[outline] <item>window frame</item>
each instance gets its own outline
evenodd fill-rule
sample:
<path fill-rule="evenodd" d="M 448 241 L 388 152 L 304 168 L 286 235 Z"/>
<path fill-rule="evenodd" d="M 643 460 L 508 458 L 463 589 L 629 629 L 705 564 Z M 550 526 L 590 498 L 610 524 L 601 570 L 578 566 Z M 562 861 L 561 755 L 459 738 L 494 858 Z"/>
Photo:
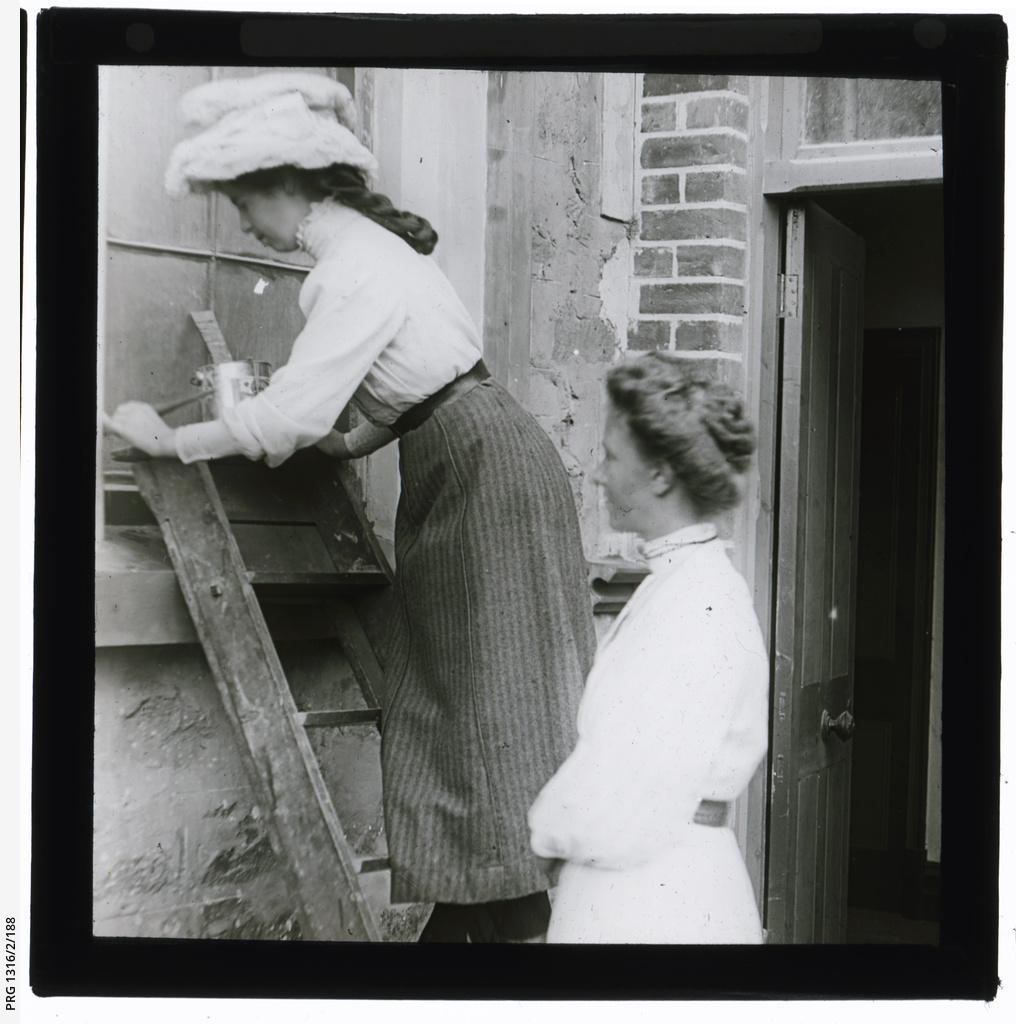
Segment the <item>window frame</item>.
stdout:
<path fill-rule="evenodd" d="M 766 162 L 763 177 L 763 191 L 768 194 L 780 194 L 841 187 L 897 185 L 942 181 L 942 134 L 917 137 L 810 144 L 800 142 L 807 78 L 771 78 L 770 83 L 770 109 L 776 115 L 773 128 L 778 136 L 776 151 Z"/>

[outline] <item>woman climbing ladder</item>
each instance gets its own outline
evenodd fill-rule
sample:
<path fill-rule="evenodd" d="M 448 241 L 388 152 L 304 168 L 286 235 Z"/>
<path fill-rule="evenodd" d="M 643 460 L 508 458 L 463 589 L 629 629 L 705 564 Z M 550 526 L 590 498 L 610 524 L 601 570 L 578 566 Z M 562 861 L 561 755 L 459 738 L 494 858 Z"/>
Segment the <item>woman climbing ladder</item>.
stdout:
<path fill-rule="evenodd" d="M 167 173 L 167 188 L 178 195 L 216 190 L 233 201 L 244 229 L 278 252 L 304 248 L 316 261 L 299 294 L 306 324 L 268 388 L 210 422 L 171 428 L 145 403 L 126 403 L 110 419 L 115 432 L 152 455 L 197 460 L 241 454 L 276 466 L 301 447 L 316 445 L 338 458 L 357 457 L 398 438 L 402 487 L 396 521 L 396 599 L 386 656 L 388 691 L 383 722 L 382 763 L 393 902 L 434 902 L 436 907 L 422 937 L 424 941 L 538 941 L 547 927 L 552 864 L 531 852 L 526 817 L 528 806 L 574 745 L 575 712 L 595 642 L 573 495 L 562 462 L 546 434 L 484 368 L 476 329 L 450 284 L 428 255 L 438 238 L 426 219 L 396 209 L 366 184 L 376 161 L 356 138 L 354 109 L 347 89 L 323 75 L 284 74 L 207 83 L 185 96 L 183 109 L 197 132 L 175 148 Z M 331 428 L 351 400 L 368 421 L 344 436 Z"/>

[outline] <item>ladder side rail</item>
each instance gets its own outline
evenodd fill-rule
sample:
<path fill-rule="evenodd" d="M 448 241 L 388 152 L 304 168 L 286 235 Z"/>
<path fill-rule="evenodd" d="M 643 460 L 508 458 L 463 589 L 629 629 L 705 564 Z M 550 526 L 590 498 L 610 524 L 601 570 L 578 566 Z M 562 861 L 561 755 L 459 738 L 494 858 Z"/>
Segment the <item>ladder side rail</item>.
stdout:
<path fill-rule="evenodd" d="M 139 489 L 159 523 L 190 612 L 252 779 L 268 810 L 267 818 L 292 892 L 306 922 L 310 939 L 380 940 L 379 930 L 358 883 L 355 858 L 347 843 L 310 742 L 298 720 L 294 700 L 207 465 L 185 466 L 170 460 L 151 460 L 134 466 Z"/>

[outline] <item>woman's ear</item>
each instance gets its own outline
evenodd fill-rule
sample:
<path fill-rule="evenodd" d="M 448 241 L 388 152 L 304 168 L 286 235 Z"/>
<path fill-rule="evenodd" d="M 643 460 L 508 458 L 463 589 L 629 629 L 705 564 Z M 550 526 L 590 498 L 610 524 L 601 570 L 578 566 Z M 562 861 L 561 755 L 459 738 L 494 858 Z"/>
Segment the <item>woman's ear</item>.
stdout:
<path fill-rule="evenodd" d="M 675 474 L 671 466 L 667 462 L 659 461 L 654 464 L 650 484 L 651 492 L 656 496 L 661 497 L 669 493 L 675 485 Z"/>

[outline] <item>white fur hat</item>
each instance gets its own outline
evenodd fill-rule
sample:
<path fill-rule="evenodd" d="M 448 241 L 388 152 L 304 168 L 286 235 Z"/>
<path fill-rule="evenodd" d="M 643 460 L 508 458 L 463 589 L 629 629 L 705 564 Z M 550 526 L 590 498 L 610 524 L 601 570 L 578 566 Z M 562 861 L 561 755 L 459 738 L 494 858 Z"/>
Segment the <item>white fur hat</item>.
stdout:
<path fill-rule="evenodd" d="M 324 75 L 305 73 L 282 73 L 208 82 L 186 93 L 181 102 L 181 110 L 188 125 L 201 130 L 176 146 L 172 152 L 165 176 L 166 191 L 175 196 L 207 191 L 211 183 L 231 180 L 249 172 L 285 165 L 314 169 L 336 164 L 352 165 L 373 175 L 377 167 L 374 157 L 356 137 L 356 111 L 350 92 L 343 85 Z"/>

